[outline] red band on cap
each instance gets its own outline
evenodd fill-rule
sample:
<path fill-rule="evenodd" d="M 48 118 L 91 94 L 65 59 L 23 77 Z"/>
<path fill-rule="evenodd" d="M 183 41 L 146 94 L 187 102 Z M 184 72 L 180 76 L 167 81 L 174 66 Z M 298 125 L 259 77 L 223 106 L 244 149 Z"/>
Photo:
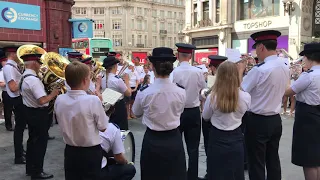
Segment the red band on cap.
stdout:
<path fill-rule="evenodd" d="M 192 49 L 188 49 L 178 48 L 177 51 L 183 53 L 191 53 L 194 51 Z"/>
<path fill-rule="evenodd" d="M 278 36 L 274 35 L 266 35 L 264 36 L 260 36 L 255 39 L 255 41 L 271 40 L 277 40 Z"/>
<path fill-rule="evenodd" d="M 92 60 L 90 60 L 83 62 L 83 63 L 88 65 L 93 63 L 90 61 Z"/>
<path fill-rule="evenodd" d="M 121 54 L 116 54 L 115 57 L 117 58 L 121 57 Z"/>
<path fill-rule="evenodd" d="M 68 55 L 69 58 L 79 58 L 80 57 L 81 59 L 82 55 Z"/>
<path fill-rule="evenodd" d="M 5 51 L 8 52 L 16 52 L 18 50 L 15 48 L 5 48 Z"/>
<path fill-rule="evenodd" d="M 32 57 L 27 57 L 21 58 L 25 61 L 38 61 L 41 59 L 38 57 L 30 56 Z"/>
<path fill-rule="evenodd" d="M 0 62 L 5 61 L 8 59 L 5 57 L 2 58 L 0 58 Z"/>

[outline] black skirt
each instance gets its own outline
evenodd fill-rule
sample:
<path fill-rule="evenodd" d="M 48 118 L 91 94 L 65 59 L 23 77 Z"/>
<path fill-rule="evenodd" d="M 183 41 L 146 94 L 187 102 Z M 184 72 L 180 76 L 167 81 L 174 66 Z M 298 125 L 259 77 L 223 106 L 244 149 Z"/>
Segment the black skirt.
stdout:
<path fill-rule="evenodd" d="M 301 102 L 297 101 L 296 103 L 296 107 L 295 120 L 293 129 L 292 152 L 292 163 L 299 166 L 306 167 L 316 167 L 320 166 L 320 109 L 320 105 L 316 106 L 311 106 Z"/>
<path fill-rule="evenodd" d="M 148 128 L 145 133 L 142 146 L 140 162 L 141 168 L 141 180 L 186 180 L 186 165 L 185 154 L 183 146 L 182 137 L 178 129 L 167 131 L 153 131 Z"/>
<path fill-rule="evenodd" d="M 128 130 L 128 122 L 127 111 L 124 99 L 121 100 L 115 104 L 115 110 L 110 117 L 110 122 L 115 124 L 118 125 L 121 130 Z"/>
<path fill-rule="evenodd" d="M 234 130 L 228 131 L 219 130 L 215 127 L 211 125 L 210 130 L 209 136 L 207 156 L 207 164 L 208 180 L 244 180 L 244 156 L 243 135 L 240 127 Z"/>

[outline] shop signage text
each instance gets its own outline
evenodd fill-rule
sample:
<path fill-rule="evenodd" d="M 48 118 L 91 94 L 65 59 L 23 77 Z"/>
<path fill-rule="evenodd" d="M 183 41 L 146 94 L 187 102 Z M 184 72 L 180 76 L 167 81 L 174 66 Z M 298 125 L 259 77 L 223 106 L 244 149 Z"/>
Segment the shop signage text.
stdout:
<path fill-rule="evenodd" d="M 73 23 L 72 28 L 72 32 L 73 38 L 92 38 L 93 36 L 93 21 L 90 19 L 70 19 L 69 21 Z"/>
<path fill-rule="evenodd" d="M 262 21 L 247 23 L 243 24 L 244 27 L 242 28 L 249 30 L 253 29 L 266 28 L 271 26 L 272 25 L 272 21 L 270 20 L 266 21 Z"/>
<path fill-rule="evenodd" d="M 1 15 L 0 18 L 0 27 L 9 28 L 23 29 L 36 30 L 41 30 L 41 19 L 40 6 L 31 5 L 15 3 L 1 1 L 0 6 L 0 11 Z"/>

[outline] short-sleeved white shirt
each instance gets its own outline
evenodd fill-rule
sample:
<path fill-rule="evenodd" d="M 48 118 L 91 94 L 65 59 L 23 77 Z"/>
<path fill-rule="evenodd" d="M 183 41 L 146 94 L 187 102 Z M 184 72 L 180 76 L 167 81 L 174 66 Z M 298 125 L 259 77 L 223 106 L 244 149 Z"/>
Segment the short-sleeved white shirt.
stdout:
<path fill-rule="evenodd" d="M 4 78 L 6 85 L 7 83 L 6 89 L 9 96 L 13 98 L 16 97 L 20 96 L 20 91 L 19 89 L 13 93 L 10 89 L 8 85 L 9 82 L 13 80 L 18 84 L 20 83 L 21 77 L 21 73 L 19 71 L 18 66 L 16 62 L 12 60 L 8 60 L 6 65 L 3 68 Z M 12 66 L 8 64 L 12 64 L 14 66 Z"/>

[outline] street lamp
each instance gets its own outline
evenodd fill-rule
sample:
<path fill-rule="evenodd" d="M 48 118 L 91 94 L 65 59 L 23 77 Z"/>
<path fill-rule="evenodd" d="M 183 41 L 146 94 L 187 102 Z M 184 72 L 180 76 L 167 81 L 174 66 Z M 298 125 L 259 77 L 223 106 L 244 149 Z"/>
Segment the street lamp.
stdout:
<path fill-rule="evenodd" d="M 294 5 L 293 4 L 294 0 L 282 0 L 284 8 L 284 16 L 286 12 L 287 12 L 289 16 L 290 16 L 295 9 Z"/>

